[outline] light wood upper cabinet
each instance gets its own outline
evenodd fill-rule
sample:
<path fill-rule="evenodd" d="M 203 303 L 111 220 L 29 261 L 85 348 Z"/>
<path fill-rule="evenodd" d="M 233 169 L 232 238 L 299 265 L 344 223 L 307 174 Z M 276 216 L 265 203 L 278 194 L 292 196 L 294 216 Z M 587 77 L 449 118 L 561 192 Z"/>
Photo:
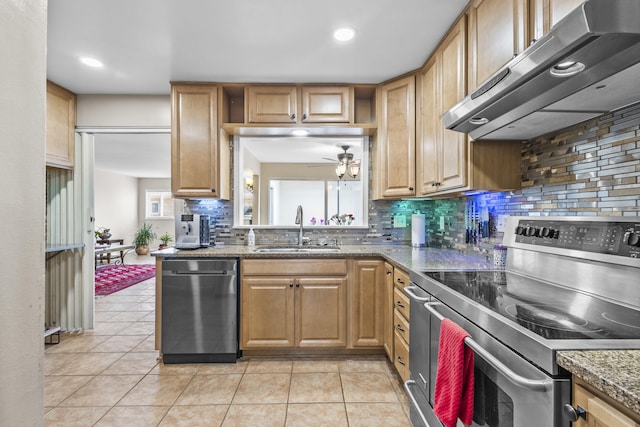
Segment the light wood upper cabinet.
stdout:
<path fill-rule="evenodd" d="M 220 134 L 217 125 L 217 86 L 205 84 L 181 84 L 172 86 L 172 190 L 174 197 L 210 197 L 228 199 L 230 191 L 229 181 L 230 159 L 228 141 L 224 133 Z"/>
<path fill-rule="evenodd" d="M 46 138 L 46 165 L 48 166 L 68 169 L 72 169 L 74 165 L 74 156 L 76 113 L 76 96 L 71 92 L 47 80 L 47 115 Z"/>
<path fill-rule="evenodd" d="M 297 88 L 294 86 L 284 86 L 270 85 L 268 86 L 249 86 L 247 90 L 248 96 L 248 123 L 297 123 Z"/>
<path fill-rule="evenodd" d="M 415 195 L 415 76 L 411 75 L 383 85 L 380 90 L 380 102 L 379 127 L 376 144 L 376 151 L 374 168 L 375 180 L 378 188 L 375 190 L 378 198 L 397 198 Z"/>
<path fill-rule="evenodd" d="M 426 195 L 464 186 L 467 181 L 466 135 L 447 130 L 442 123 L 442 114 L 462 99 L 466 92 L 466 20 L 463 16 L 446 37 L 422 70 L 417 75 L 417 161 L 416 166 L 419 195 Z"/>
<path fill-rule="evenodd" d="M 544 34 L 548 33 L 551 28 L 561 20 L 569 13 L 582 4 L 586 0 L 529 0 L 529 7 L 531 35 L 531 41 L 541 38 Z"/>
<path fill-rule="evenodd" d="M 306 123 L 348 123 L 352 122 L 351 113 L 351 101 L 350 103 L 352 89 L 346 86 L 308 86 L 301 89 L 302 94 L 301 122 Z"/>
<path fill-rule="evenodd" d="M 468 10 L 469 26 L 469 90 L 473 91 L 484 81 L 497 71 L 516 55 L 522 52 L 528 44 L 527 23 L 527 17 L 528 5 L 527 0 L 473 0 Z"/>
<path fill-rule="evenodd" d="M 252 124 L 263 123 L 279 123 L 283 124 L 310 123 L 325 123 L 348 124 L 353 122 L 352 115 L 351 99 L 353 98 L 353 89 L 348 86 L 304 86 L 300 88 L 293 86 L 266 85 L 264 86 L 248 86 L 247 90 L 248 96 L 248 123 Z"/>
<path fill-rule="evenodd" d="M 384 261 L 377 259 L 351 259 L 350 263 L 349 278 L 351 296 L 350 321 L 350 340 L 349 347 L 378 347 L 383 345 L 384 335 L 384 317 L 385 286 Z"/>
<path fill-rule="evenodd" d="M 292 348 L 304 347 L 309 348 L 344 348 L 347 344 L 347 267 L 345 259 L 319 260 L 315 259 L 295 260 L 280 260 L 276 263 L 269 259 L 243 260 L 241 266 L 242 275 L 241 284 L 241 349 L 249 350 L 255 349 Z"/>

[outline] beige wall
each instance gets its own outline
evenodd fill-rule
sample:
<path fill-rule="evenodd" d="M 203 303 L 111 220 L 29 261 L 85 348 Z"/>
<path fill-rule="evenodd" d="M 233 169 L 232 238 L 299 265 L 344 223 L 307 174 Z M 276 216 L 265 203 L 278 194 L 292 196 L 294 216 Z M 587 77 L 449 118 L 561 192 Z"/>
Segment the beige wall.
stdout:
<path fill-rule="evenodd" d="M 145 205 L 146 191 L 170 191 L 171 187 L 171 180 L 162 178 L 152 179 L 154 178 L 138 178 L 139 204 L 139 215 L 138 220 L 139 224 L 146 222 L 151 224 L 158 237 L 151 244 L 151 249 L 156 249 L 160 242 L 159 237 L 166 232 L 172 236 L 173 240 L 169 245 L 175 244 L 175 219 L 145 219 L 146 208 Z M 177 199 L 174 202 L 174 212 L 178 214 L 183 212 L 184 201 Z"/>
<path fill-rule="evenodd" d="M 98 127 L 171 128 L 171 113 L 170 96 L 166 95 L 77 95 L 77 127 Z"/>
<path fill-rule="evenodd" d="M 0 1 L 0 52 L 4 53 L 0 72 L 0 128 L 3 132 L 0 147 L 0 168 L 3 184 L 3 200 L 0 204 L 0 234 L 6 244 L 0 248 L 0 268 L 2 275 L 0 290 L 0 397 L 0 424 L 4 426 L 39 426 L 43 424 L 44 380 L 43 372 L 44 278 L 45 265 L 44 242 L 45 195 L 44 191 L 45 173 L 46 47 L 47 4 L 45 0 L 27 1 Z"/>
<path fill-rule="evenodd" d="M 134 234 L 138 227 L 139 208 L 138 197 L 138 178 L 96 169 L 94 173 L 94 198 L 95 228 L 104 227 L 111 228 L 112 238 L 123 238 L 125 244 L 131 244 Z"/>

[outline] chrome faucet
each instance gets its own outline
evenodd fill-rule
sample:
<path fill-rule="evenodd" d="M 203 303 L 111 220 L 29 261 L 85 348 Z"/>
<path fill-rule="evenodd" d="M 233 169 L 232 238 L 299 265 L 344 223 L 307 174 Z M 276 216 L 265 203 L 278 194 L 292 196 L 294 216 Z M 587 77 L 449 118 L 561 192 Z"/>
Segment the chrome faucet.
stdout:
<path fill-rule="evenodd" d="M 296 216 L 295 223 L 300 225 L 299 231 L 299 235 L 298 246 L 303 246 L 304 239 L 303 234 L 303 209 L 301 205 L 298 205 L 297 210 Z"/>

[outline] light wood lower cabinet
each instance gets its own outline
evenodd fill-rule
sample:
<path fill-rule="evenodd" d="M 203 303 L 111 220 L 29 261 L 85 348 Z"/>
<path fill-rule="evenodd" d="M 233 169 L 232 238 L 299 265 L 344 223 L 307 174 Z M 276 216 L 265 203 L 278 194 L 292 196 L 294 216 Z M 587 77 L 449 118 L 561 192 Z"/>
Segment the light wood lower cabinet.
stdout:
<path fill-rule="evenodd" d="M 383 345 L 385 288 L 384 262 L 379 259 L 352 259 L 350 263 L 349 279 L 350 295 L 350 339 L 349 346 L 353 348 L 366 347 L 379 347 Z"/>
<path fill-rule="evenodd" d="M 385 288 L 384 260 L 378 259 L 247 259 L 241 261 L 241 295 L 240 346 L 241 350 L 306 349 L 326 349 L 379 350 L 383 348 L 384 338 L 383 327 L 393 324 L 391 301 Z M 393 354 L 392 347 L 388 343 L 390 358 Z M 389 307 L 385 308 L 385 300 Z"/>
<path fill-rule="evenodd" d="M 403 381 L 409 380 L 409 365 L 410 321 L 410 301 L 407 295 L 403 291 L 404 288 L 410 285 L 409 275 L 401 269 L 394 269 L 393 312 L 392 326 L 394 330 L 394 348 L 392 361 L 395 367 Z"/>
<path fill-rule="evenodd" d="M 385 262 L 384 265 L 385 280 L 384 285 L 384 300 L 383 317 L 384 321 L 383 334 L 383 346 L 388 357 L 391 361 L 394 357 L 393 350 L 393 339 L 394 334 L 393 315 L 394 270 L 394 267 L 390 264 Z"/>
<path fill-rule="evenodd" d="M 614 401 L 603 393 L 595 389 L 574 376 L 573 385 L 573 392 L 574 408 L 580 407 L 586 411 L 586 418 L 580 418 L 572 424 L 575 427 L 640 427 L 640 414 L 634 413 L 620 404 Z"/>
<path fill-rule="evenodd" d="M 272 260 L 242 260 L 241 309 L 241 349 L 261 349 L 311 347 L 321 348 L 325 347 L 344 348 L 347 344 L 347 297 L 346 260 Z"/>

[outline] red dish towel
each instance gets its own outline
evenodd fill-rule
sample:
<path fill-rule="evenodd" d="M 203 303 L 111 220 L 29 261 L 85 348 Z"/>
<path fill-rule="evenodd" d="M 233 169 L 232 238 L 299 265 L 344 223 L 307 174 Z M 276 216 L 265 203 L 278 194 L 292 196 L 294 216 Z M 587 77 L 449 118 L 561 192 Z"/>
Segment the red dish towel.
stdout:
<path fill-rule="evenodd" d="M 470 335 L 458 325 L 445 317 L 441 322 L 439 343 L 438 360 L 434 396 L 434 413 L 443 423 L 447 427 L 455 427 L 458 418 L 466 425 L 471 425 L 473 413 L 474 379 L 474 352 L 464 344 L 464 338 Z"/>

